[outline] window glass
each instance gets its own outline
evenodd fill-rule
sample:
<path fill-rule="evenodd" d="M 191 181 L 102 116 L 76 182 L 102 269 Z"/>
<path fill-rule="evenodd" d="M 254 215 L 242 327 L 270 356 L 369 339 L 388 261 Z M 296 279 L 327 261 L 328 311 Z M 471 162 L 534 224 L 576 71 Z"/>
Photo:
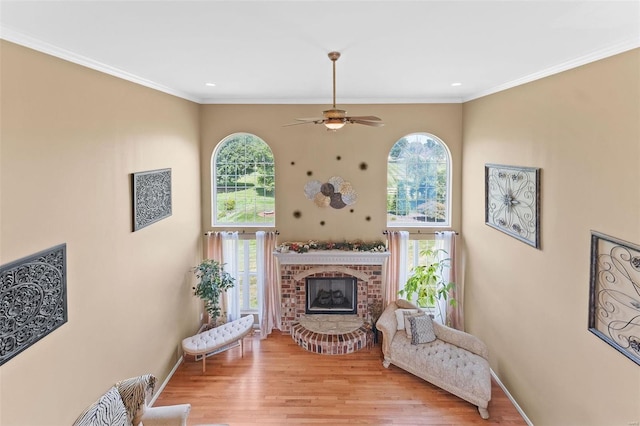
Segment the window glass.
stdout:
<path fill-rule="evenodd" d="M 239 292 L 240 312 L 253 311 L 258 311 L 258 295 L 257 280 L 256 239 L 246 239 L 240 241 L 237 246 L 238 272 L 237 283 Z"/>
<path fill-rule="evenodd" d="M 275 170 L 273 153 L 267 144 L 254 134 L 238 133 L 225 138 L 216 148 L 212 157 L 212 225 L 241 226 L 253 225 L 262 226 L 275 226 Z"/>
<path fill-rule="evenodd" d="M 415 133 L 406 136 L 397 141 L 391 149 L 388 157 L 387 178 L 387 226 L 393 227 L 420 226 L 426 227 L 431 226 L 435 227 L 450 226 L 450 153 L 444 142 L 432 135 L 424 133 Z"/>

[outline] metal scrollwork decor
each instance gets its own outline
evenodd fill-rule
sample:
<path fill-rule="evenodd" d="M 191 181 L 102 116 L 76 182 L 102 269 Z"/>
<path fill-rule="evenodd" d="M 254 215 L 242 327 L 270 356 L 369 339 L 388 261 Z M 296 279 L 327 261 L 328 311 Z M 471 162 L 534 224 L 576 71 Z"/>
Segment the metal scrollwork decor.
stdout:
<path fill-rule="evenodd" d="M 54 247 L 4 265 L 0 266 L 0 366 L 6 362 L 67 322 L 66 267 L 66 243 Z"/>
<path fill-rule="evenodd" d="M 593 333 L 640 366 L 640 246 L 593 231 L 591 231 L 591 260 L 590 279 L 589 320 L 588 329 Z"/>
<path fill-rule="evenodd" d="M 172 212 L 171 173 L 171 169 L 161 169 L 143 172 L 133 173 L 132 177 L 133 183 L 133 232 L 150 225 L 158 221 L 171 216 Z"/>
<path fill-rule="evenodd" d="M 485 220 L 486 224 L 536 248 L 540 248 L 540 198 L 539 194 L 540 174 L 540 168 L 510 166 L 491 164 L 485 164 Z"/>

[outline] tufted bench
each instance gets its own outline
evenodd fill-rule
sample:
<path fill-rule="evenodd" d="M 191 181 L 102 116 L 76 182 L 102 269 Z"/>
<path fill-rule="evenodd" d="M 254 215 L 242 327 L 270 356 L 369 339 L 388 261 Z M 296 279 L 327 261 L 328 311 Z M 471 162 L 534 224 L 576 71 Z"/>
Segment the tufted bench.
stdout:
<path fill-rule="evenodd" d="M 383 365 L 386 369 L 393 364 L 459 397 L 477 406 L 482 419 L 490 417 L 487 409 L 491 396 L 491 386 L 490 369 L 488 361 L 488 351 L 486 345 L 473 335 L 433 322 L 436 339 L 430 342 L 413 345 L 405 330 L 399 330 L 395 310 L 401 308 L 409 309 L 416 308 L 407 301 L 399 300 L 389 304 L 377 322 L 377 327 L 383 334 L 383 350 L 384 358 Z"/>
<path fill-rule="evenodd" d="M 224 324 L 220 326 L 184 339 L 182 342 L 182 347 L 185 354 L 197 356 L 201 354 L 203 363 L 203 372 L 206 372 L 206 355 L 234 342 L 240 341 L 242 353 L 242 357 L 244 352 L 243 343 L 243 339 L 252 329 L 254 321 L 253 315 L 248 315 L 239 319 Z"/>

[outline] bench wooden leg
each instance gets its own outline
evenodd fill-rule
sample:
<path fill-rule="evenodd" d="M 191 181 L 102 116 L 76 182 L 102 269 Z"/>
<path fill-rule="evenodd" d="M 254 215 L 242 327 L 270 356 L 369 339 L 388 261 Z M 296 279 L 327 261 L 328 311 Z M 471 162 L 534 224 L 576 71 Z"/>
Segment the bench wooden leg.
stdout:
<path fill-rule="evenodd" d="M 203 374 L 206 370 L 206 354 L 204 354 L 202 355 L 202 359 L 203 365 L 202 363 L 203 369 Z"/>
<path fill-rule="evenodd" d="M 244 337 L 240 339 L 241 349 L 241 356 L 243 359 L 244 353 Z"/>

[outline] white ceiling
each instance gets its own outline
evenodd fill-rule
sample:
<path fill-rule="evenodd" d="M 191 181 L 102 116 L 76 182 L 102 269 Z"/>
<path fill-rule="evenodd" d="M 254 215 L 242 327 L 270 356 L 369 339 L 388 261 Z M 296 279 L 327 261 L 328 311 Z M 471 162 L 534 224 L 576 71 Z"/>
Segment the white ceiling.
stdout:
<path fill-rule="evenodd" d="M 337 103 L 388 103 L 463 102 L 640 46 L 640 0 L 522 1 L 325 1 L 10 1 L 0 1 L 0 36 L 4 39 L 200 103 L 332 103 L 332 72 L 327 53 L 335 49 L 343 54 L 337 62 Z"/>

